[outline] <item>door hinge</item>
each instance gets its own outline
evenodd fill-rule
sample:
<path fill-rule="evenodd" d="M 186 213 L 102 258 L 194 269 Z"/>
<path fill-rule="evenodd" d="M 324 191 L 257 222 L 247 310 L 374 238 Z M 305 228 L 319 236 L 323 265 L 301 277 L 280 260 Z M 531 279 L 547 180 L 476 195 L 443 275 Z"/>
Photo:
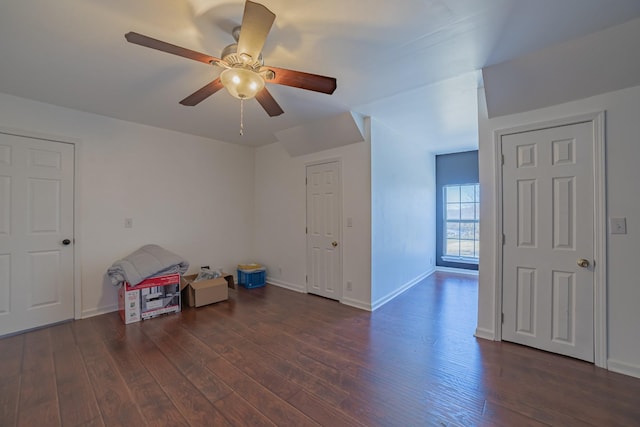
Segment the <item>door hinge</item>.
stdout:
<path fill-rule="evenodd" d="M 501 322 L 503 325 L 504 321 L 504 313 L 501 313 Z"/>
<path fill-rule="evenodd" d="M 306 275 L 305 278 L 306 283 L 308 283 L 308 275 Z"/>
<path fill-rule="evenodd" d="M 504 154 L 501 154 L 501 164 L 504 165 L 505 163 L 505 159 Z"/>
<path fill-rule="evenodd" d="M 503 232 L 502 237 L 502 245 L 505 245 L 506 241 L 506 236 Z"/>
<path fill-rule="evenodd" d="M 305 234 L 308 234 L 308 227 L 305 227 Z"/>
<path fill-rule="evenodd" d="M 308 185 L 308 178 L 305 178 L 305 185 Z"/>

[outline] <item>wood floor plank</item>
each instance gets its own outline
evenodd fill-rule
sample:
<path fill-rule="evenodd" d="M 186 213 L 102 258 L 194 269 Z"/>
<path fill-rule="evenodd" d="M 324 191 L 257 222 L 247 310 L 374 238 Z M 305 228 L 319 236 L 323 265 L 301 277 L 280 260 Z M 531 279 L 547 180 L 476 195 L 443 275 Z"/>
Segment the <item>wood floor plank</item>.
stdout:
<path fill-rule="evenodd" d="M 18 414 L 18 406 L 21 381 L 21 377 L 19 374 L 11 377 L 6 377 L 0 381 L 0 425 L 7 426 L 14 426 L 17 424 Z"/>
<path fill-rule="evenodd" d="M 186 425 L 371 426 L 640 426 L 640 379 L 609 372 L 587 363 L 505 342 L 492 342 L 472 337 L 477 321 L 477 278 L 437 272 L 374 312 L 361 311 L 326 299 L 271 286 L 248 290 L 241 287 L 229 290 L 230 300 L 125 326 L 114 313 L 0 339 L 0 425 L 102 425 L 106 426 L 137 425 L 180 426 Z"/>
<path fill-rule="evenodd" d="M 0 340 L 0 381 L 20 374 L 22 370 L 24 343 L 26 334 L 22 334 L 6 338 Z"/>
<path fill-rule="evenodd" d="M 478 425 L 496 427 L 509 427 L 513 426 L 526 427 L 543 427 L 548 426 L 548 424 L 537 421 L 527 416 L 503 406 L 500 403 L 487 401 L 483 412 L 483 417 L 487 417 Z"/>
<path fill-rule="evenodd" d="M 102 419 L 105 425 L 144 425 L 144 418 L 135 402 L 135 397 L 127 386 L 127 382 L 121 375 L 117 365 L 107 350 L 104 342 L 94 328 L 92 318 L 85 321 L 75 322 L 72 326 L 75 340 L 82 355 L 88 376 L 101 412 Z"/>
<path fill-rule="evenodd" d="M 118 315 L 107 316 L 91 319 L 97 333 L 102 334 L 107 352 L 113 359 L 121 376 L 126 379 L 128 387 L 135 402 L 148 425 L 172 427 L 186 426 L 189 424 L 173 404 L 171 400 L 155 380 L 130 346 L 126 345 L 125 334 L 113 331 L 122 325 Z"/>
<path fill-rule="evenodd" d="M 48 420 L 48 425 L 53 426 L 61 425 L 51 343 L 48 328 L 26 333 L 23 356 L 19 405 L 18 426 L 29 426 L 38 425 L 39 420 Z"/>
<path fill-rule="evenodd" d="M 235 393 L 233 393 L 217 401 L 214 405 L 220 412 L 225 414 L 225 417 L 229 420 L 232 425 L 239 426 L 255 426 L 274 427 L 277 425 L 272 422 L 261 412 L 252 406 L 245 400 Z"/>
<path fill-rule="evenodd" d="M 26 334 L 9 337 L 0 340 L 0 416 L 1 424 L 9 426 L 16 425 L 18 416 L 18 405 L 20 392 L 23 354 L 25 338 Z"/>
<path fill-rule="evenodd" d="M 195 352 L 197 356 L 193 356 L 193 352 L 186 351 L 181 345 L 174 341 L 172 335 L 168 334 L 161 330 L 156 329 L 151 322 L 147 322 L 144 326 L 143 330 L 144 334 L 150 338 L 165 356 L 169 360 L 170 360 L 180 373 L 192 383 L 209 402 L 214 403 L 234 392 L 225 383 L 210 372 L 205 366 L 209 361 L 219 357 L 217 354 L 209 349 L 209 353 L 201 352 Z M 206 354 L 212 355 L 210 359 Z"/>
<path fill-rule="evenodd" d="M 336 411 L 334 407 L 326 403 L 319 398 L 305 390 L 303 390 L 290 397 L 288 400 L 293 406 L 323 426 L 342 427 L 348 427 L 374 425 L 368 422 L 374 420 L 357 420 L 348 416 L 341 411 Z M 363 416 L 368 415 L 363 412 Z"/>
<path fill-rule="evenodd" d="M 238 394 L 255 407 L 260 409 L 262 413 L 277 425 L 287 425 L 301 427 L 305 427 L 318 426 L 318 424 L 260 384 L 234 366 L 224 358 L 217 358 L 209 362 L 208 367 L 213 373 L 227 383 Z"/>
<path fill-rule="evenodd" d="M 50 333 L 52 345 L 58 398 L 62 425 L 71 426 L 86 425 L 90 423 L 94 425 L 102 425 L 101 414 L 86 371 L 81 367 L 84 367 L 82 356 L 75 342 L 74 336 L 69 323 L 50 327 Z"/>
<path fill-rule="evenodd" d="M 225 417 L 199 391 L 176 367 L 149 338 L 145 336 L 141 330 L 143 326 L 139 324 L 127 330 L 128 343 L 137 354 L 144 365 L 171 400 L 184 418 L 192 425 L 204 425 L 227 426 L 231 425 Z"/>

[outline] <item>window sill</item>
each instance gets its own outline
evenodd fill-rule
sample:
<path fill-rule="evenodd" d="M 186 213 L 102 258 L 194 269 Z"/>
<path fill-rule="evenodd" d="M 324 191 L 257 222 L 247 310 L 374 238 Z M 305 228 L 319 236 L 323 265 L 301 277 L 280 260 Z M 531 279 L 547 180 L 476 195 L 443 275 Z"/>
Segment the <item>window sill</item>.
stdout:
<path fill-rule="evenodd" d="M 465 264 L 471 264 L 478 265 L 479 263 L 479 259 L 477 258 L 460 257 L 450 256 L 442 256 L 441 259 L 446 262 L 451 262 Z"/>

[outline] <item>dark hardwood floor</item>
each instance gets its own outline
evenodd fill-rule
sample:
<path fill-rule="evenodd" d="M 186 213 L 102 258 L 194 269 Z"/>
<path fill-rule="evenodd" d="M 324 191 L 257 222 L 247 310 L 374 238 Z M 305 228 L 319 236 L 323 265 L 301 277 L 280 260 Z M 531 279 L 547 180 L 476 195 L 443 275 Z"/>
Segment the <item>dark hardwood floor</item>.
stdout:
<path fill-rule="evenodd" d="M 476 321 L 477 279 L 467 276 L 437 273 L 373 313 L 364 312 L 315 296 L 296 293 L 276 287 L 230 290 L 230 301 L 125 326 L 115 313 L 59 325 L 0 340 L 0 426 L 141 426 L 145 425 L 192 426 L 475 426 L 640 426 L 640 380 L 612 373 L 579 361 L 507 343 L 492 342 L 473 338 Z"/>

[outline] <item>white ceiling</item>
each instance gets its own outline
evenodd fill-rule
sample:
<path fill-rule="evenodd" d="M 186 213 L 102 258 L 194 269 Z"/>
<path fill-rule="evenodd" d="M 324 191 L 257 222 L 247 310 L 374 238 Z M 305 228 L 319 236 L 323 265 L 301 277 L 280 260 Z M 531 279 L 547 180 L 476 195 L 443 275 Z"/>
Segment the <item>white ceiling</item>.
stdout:
<path fill-rule="evenodd" d="M 313 1 L 261 0 L 277 17 L 263 50 L 265 64 L 337 77 L 339 87 L 332 96 L 270 84 L 269 89 L 286 113 L 270 119 L 255 101 L 245 102 L 245 135 L 239 136 L 240 103 L 222 90 L 195 107 L 184 107 L 177 102 L 214 79 L 220 70 L 203 64 L 125 42 L 124 33 L 133 31 L 218 57 L 223 47 L 233 42 L 230 30 L 241 22 L 243 0 L 68 0 L 46 1 L 2 0 L 0 4 L 0 92 L 102 115 L 251 146 L 276 142 L 276 132 L 350 111 L 370 115 L 399 132 L 429 139 L 438 153 L 474 147 L 476 136 L 476 91 L 480 68 L 504 61 L 639 17 L 640 0 L 319 0 Z"/>

